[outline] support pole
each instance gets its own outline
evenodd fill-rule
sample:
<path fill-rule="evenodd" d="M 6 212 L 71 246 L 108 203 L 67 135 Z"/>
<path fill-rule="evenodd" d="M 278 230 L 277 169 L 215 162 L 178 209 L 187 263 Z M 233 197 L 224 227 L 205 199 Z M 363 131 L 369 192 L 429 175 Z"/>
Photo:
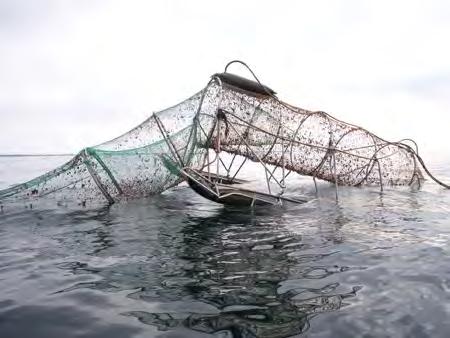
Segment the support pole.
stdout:
<path fill-rule="evenodd" d="M 118 192 L 119 196 L 120 195 L 124 194 L 118 182 L 110 170 L 103 161 L 98 155 L 95 151 L 87 150 L 90 148 L 87 148 L 86 151 L 90 151 L 89 152 L 100 165 L 109 177 L 116 188 Z"/>
<path fill-rule="evenodd" d="M 380 185 L 380 191 L 383 192 L 383 184 L 381 171 L 381 167 L 379 162 L 377 158 L 375 158 L 376 163 L 377 163 L 379 175 Z"/>
<path fill-rule="evenodd" d="M 282 185 L 281 190 L 281 194 L 284 194 L 286 186 L 285 183 L 285 177 L 286 179 L 285 172 L 285 160 L 284 156 L 285 152 L 284 145 L 284 135 L 283 120 L 282 115 L 280 112 L 280 116 L 281 136 L 281 146 L 282 152 L 281 156 L 282 166 L 282 178 L 281 183 Z"/>
<path fill-rule="evenodd" d="M 266 176 L 270 175 L 270 178 L 273 178 L 276 183 L 281 187 L 281 183 L 275 178 L 271 172 L 267 167 L 260 157 L 259 157 L 251 147 L 245 140 L 238 132 L 235 128 L 231 122 L 230 124 L 230 126 L 236 134 L 243 142 L 249 151 L 255 156 L 258 161 L 264 168 L 266 172 Z M 225 111 L 224 111 L 226 114 L 230 114 L 229 112 Z M 232 116 L 236 116 L 235 115 L 231 114 Z"/>
<path fill-rule="evenodd" d="M 161 133 L 174 158 L 178 160 L 181 167 L 184 167 L 184 163 L 172 142 L 167 134 L 167 132 L 164 127 L 164 126 L 158 117 L 154 113 L 153 118 L 154 118 Z"/>
<path fill-rule="evenodd" d="M 217 123 L 217 128 L 216 141 L 216 145 L 215 149 L 216 153 L 216 170 L 217 180 L 219 180 L 219 173 L 220 155 L 220 130 L 221 120 L 218 116 Z"/>
<path fill-rule="evenodd" d="M 109 206 L 115 203 L 114 199 L 112 197 L 108 192 L 106 188 L 102 183 L 98 175 L 92 167 L 87 156 L 87 150 L 85 149 L 82 153 L 83 161 L 87 168 L 89 173 L 97 186 L 108 202 Z"/>
<path fill-rule="evenodd" d="M 337 180 L 336 165 L 335 157 L 335 153 L 333 150 L 332 155 L 332 157 L 330 159 L 330 163 L 332 159 L 333 165 L 333 174 L 335 183 L 336 197 L 336 201 L 338 201 L 338 184 Z"/>

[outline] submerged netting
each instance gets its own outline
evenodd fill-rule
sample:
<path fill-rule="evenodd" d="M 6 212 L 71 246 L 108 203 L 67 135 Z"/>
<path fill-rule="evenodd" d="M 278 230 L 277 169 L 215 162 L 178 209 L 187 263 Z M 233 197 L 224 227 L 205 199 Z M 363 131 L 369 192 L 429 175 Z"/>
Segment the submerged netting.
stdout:
<path fill-rule="evenodd" d="M 44 197 L 51 199 L 63 204 L 75 204 L 83 205 L 107 202 L 112 203 L 121 199 L 142 197 L 161 192 L 180 183 L 182 179 L 164 163 L 164 155 L 169 153 L 168 146 L 156 124 L 152 117 L 129 132 L 115 139 L 94 147 L 84 149 L 71 160 L 58 168 L 28 182 L 0 191 L 0 201 L 11 200 L 35 200 Z M 171 141 L 175 144 L 186 159 L 186 164 L 197 165 L 205 150 L 195 146 L 191 141 L 189 145 L 189 138 L 195 128 L 193 122 L 198 109 L 201 92 L 178 105 L 158 113 L 157 114 L 164 123 L 170 134 Z"/>
<path fill-rule="evenodd" d="M 0 191 L 0 202 L 7 200 L 38 199 L 45 196 L 61 203 L 76 203 L 81 205 L 105 201 L 112 203 L 121 199 L 141 197 L 162 192 L 180 183 L 183 179 L 178 171 L 179 167 L 205 168 L 208 149 L 224 151 L 250 160 L 281 167 L 288 172 L 294 172 L 342 185 L 356 186 L 363 185 L 379 186 L 420 184 L 423 177 L 419 167 L 423 162 L 412 147 L 404 143 L 385 141 L 364 129 L 338 120 L 323 112 L 312 112 L 286 104 L 278 99 L 271 90 L 259 83 L 240 78 L 236 80 L 223 74 L 215 74 L 204 90 L 179 104 L 155 114 L 134 129 L 117 138 L 94 147 L 84 149 L 69 162 L 50 172 L 28 182 Z"/>

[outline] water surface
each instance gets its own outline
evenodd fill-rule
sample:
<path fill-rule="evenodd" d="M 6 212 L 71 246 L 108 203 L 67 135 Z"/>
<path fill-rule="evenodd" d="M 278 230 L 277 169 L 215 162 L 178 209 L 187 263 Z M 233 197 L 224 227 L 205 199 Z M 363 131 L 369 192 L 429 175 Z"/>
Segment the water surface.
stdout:
<path fill-rule="evenodd" d="M 450 330 L 450 193 L 429 182 L 420 190 L 405 188 L 388 189 L 382 194 L 375 189 L 340 188 L 338 203 L 334 198 L 334 186 L 321 183 L 318 199 L 309 181 L 298 188 L 310 201 L 303 205 L 252 210 L 226 208 L 203 199 L 184 185 L 158 196 L 116 204 L 109 208 L 71 210 L 60 207 L 48 210 L 21 207 L 5 208 L 0 217 L 0 337 L 276 337 L 447 337 Z M 64 162 L 64 158 L 0 158 L 0 188 L 31 177 Z M 440 165 L 433 169 L 439 176 L 450 182 L 449 165 Z"/>

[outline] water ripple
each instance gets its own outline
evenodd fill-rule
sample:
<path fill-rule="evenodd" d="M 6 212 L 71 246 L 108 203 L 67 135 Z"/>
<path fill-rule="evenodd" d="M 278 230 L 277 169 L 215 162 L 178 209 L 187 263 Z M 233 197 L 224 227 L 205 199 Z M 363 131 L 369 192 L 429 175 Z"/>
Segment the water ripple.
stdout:
<path fill-rule="evenodd" d="M 0 337 L 30 337 L 25 327 L 33 327 L 37 337 L 86 336 L 106 337 L 157 336 L 166 333 L 186 337 L 287 337 L 305 334 L 310 337 L 387 336 L 405 337 L 416 336 L 446 337 L 449 331 L 450 248 L 450 195 L 426 185 L 421 191 L 413 192 L 401 188 L 389 190 L 383 194 L 356 188 L 340 189 L 340 202 L 310 194 L 310 202 L 282 210 L 271 208 L 254 211 L 222 207 L 204 200 L 185 187 L 179 187 L 154 198 L 115 205 L 108 209 L 89 210 L 13 210 L 0 215 L 0 280 L 2 287 L 0 303 Z"/>

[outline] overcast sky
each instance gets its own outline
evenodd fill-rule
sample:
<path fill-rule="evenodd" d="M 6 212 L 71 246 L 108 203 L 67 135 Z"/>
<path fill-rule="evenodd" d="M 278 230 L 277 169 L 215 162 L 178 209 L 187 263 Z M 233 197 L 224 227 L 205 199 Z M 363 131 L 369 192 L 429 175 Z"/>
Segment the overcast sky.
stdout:
<path fill-rule="evenodd" d="M 290 103 L 310 110 L 324 110 L 343 120 L 361 125 L 385 138 L 396 140 L 407 137 L 415 138 L 427 154 L 450 154 L 450 1 L 230 1 L 42 1 L 0 0 L 0 153 L 40 153 L 75 152 L 86 146 L 94 145 L 123 133 L 138 124 L 152 113 L 179 102 L 202 88 L 212 73 L 222 71 L 228 60 L 241 59 L 251 66 L 263 82 L 276 90 L 281 98 Z M 233 66 L 232 71 L 246 75 L 240 68 Z"/>

